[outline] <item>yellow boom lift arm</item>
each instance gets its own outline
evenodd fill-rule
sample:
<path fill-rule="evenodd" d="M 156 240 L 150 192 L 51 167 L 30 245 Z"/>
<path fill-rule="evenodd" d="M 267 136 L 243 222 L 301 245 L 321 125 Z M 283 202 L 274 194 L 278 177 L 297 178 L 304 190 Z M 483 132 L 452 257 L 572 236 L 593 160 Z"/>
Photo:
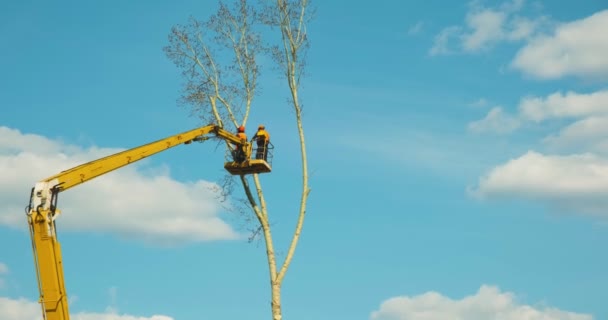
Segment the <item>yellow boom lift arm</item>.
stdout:
<path fill-rule="evenodd" d="M 252 149 L 252 144 L 215 125 L 208 125 L 188 131 L 86 163 L 65 171 L 36 183 L 31 192 L 29 205 L 26 209 L 32 244 L 40 296 L 39 301 L 41 305 L 44 320 L 69 320 L 68 302 L 64 278 L 61 250 L 56 233 L 55 220 L 61 211 L 57 209 L 58 194 L 90 180 L 181 144 L 189 144 L 194 141 L 202 141 L 208 139 L 207 135 L 211 133 L 244 149 L 246 160 L 242 162 L 228 161 L 224 166 L 230 173 L 239 175 L 271 172 L 270 166 L 264 159 L 251 159 Z"/>

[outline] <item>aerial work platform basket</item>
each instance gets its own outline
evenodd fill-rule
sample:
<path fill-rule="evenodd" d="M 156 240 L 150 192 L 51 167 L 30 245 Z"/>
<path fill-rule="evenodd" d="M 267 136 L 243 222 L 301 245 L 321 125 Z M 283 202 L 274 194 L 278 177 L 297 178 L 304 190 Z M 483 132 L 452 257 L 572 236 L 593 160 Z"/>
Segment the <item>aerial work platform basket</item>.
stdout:
<path fill-rule="evenodd" d="M 269 142 L 266 148 L 263 146 L 259 147 L 255 145 L 251 144 L 250 149 L 246 152 L 244 161 L 236 161 L 236 155 L 234 150 L 227 150 L 226 155 L 226 160 L 224 167 L 231 175 L 242 175 L 253 174 L 268 173 L 272 171 L 272 162 L 274 146 Z"/>

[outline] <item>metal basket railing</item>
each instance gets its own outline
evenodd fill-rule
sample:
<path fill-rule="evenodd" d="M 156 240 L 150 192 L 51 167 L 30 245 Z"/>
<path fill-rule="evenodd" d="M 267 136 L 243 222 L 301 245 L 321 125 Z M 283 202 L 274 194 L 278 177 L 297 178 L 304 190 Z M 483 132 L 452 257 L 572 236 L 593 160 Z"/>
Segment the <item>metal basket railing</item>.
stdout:
<path fill-rule="evenodd" d="M 265 146 L 263 145 L 259 146 L 254 142 L 249 145 L 251 150 L 250 155 L 251 155 L 250 160 L 264 160 L 268 165 L 272 166 L 273 155 L 274 145 L 270 142 Z M 227 148 L 225 154 L 225 158 L 226 162 L 230 162 L 237 161 L 237 149 L 231 149 Z"/>

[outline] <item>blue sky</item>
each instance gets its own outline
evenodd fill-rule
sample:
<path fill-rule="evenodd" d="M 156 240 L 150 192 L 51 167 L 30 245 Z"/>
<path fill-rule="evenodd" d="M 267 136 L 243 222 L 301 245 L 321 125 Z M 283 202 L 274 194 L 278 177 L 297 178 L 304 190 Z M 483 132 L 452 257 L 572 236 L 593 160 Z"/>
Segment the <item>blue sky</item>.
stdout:
<path fill-rule="evenodd" d="M 599 0 L 571 3 L 552 1 L 384 1 L 373 2 L 316 1 L 317 16 L 308 29 L 311 45 L 308 74 L 301 89 L 310 162 L 312 192 L 302 238 L 283 288 L 284 319 L 409 319 L 523 319 L 595 320 L 608 318 L 602 292 L 608 285 L 608 264 L 602 245 L 608 241 L 606 192 L 608 183 L 608 39 L 600 32 L 608 27 L 607 3 Z M 20 314 L 17 319 L 38 319 L 37 290 L 24 210 L 33 183 L 76 164 L 202 125 L 176 104 L 183 78 L 163 52 L 171 26 L 186 22 L 189 15 L 204 19 L 216 9 L 213 1 L 151 2 L 22 1 L 0 4 L 0 204 L 0 307 Z M 223 150 L 210 143 L 176 148 L 66 192 L 59 200 L 64 213 L 58 222 L 72 312 L 85 320 L 97 313 L 114 320 L 128 314 L 154 320 L 269 318 L 268 274 L 262 242 L 247 243 L 240 236 L 251 226 L 216 202 L 209 188 L 223 177 Z M 300 187 L 296 128 L 283 86 L 268 71 L 262 79 L 262 94 L 255 99 L 248 132 L 258 123 L 265 123 L 275 144 L 274 173 L 262 176 L 279 253 L 284 251 L 296 219 Z"/>

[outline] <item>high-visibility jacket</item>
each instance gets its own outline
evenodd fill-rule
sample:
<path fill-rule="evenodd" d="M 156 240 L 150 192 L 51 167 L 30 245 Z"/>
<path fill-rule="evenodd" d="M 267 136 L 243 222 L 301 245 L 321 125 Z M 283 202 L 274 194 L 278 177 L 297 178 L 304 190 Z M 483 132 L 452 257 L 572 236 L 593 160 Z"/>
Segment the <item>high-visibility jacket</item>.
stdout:
<path fill-rule="evenodd" d="M 256 134 L 258 144 L 263 144 L 268 143 L 270 139 L 270 135 L 269 134 L 266 130 L 262 129 L 259 129 Z"/>
<path fill-rule="evenodd" d="M 247 135 L 243 132 L 239 132 L 235 135 L 241 140 L 243 140 L 247 141 Z M 239 148 L 238 144 L 235 143 L 234 145 L 237 150 Z"/>

